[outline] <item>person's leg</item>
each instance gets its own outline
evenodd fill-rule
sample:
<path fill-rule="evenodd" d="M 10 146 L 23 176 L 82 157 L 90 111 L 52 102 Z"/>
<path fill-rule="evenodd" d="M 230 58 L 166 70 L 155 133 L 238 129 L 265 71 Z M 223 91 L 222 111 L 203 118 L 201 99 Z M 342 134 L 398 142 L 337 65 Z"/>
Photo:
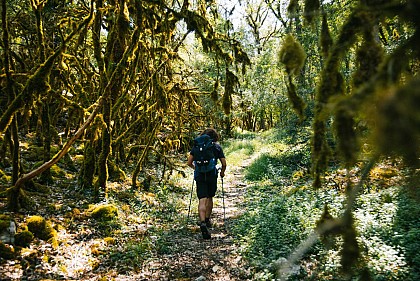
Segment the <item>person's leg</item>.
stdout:
<path fill-rule="evenodd" d="M 207 198 L 206 207 L 205 218 L 210 218 L 211 214 L 212 214 L 213 204 L 213 197 L 209 197 L 211 198 Z"/>
<path fill-rule="evenodd" d="M 215 196 L 217 189 L 217 176 L 209 179 L 208 184 L 208 195 L 206 207 L 206 212 L 205 217 L 207 226 L 210 227 L 211 227 L 210 218 L 212 213 L 213 205 L 213 197 Z"/>
<path fill-rule="evenodd" d="M 207 198 L 206 210 L 205 217 L 205 222 L 207 227 L 212 227 L 212 225 L 210 221 L 211 213 L 212 215 L 213 203 L 213 197 L 209 197 L 211 198 Z"/>
<path fill-rule="evenodd" d="M 203 198 L 199 199 L 199 204 L 198 208 L 200 221 L 200 229 L 202 233 L 203 238 L 206 239 L 211 239 L 211 235 L 207 227 L 207 225 L 205 221 L 206 215 L 207 206 L 208 200 L 210 198 Z"/>
<path fill-rule="evenodd" d="M 200 222 L 204 222 L 206 217 L 207 210 L 208 198 L 201 198 L 200 200 L 199 198 L 198 211 Z"/>

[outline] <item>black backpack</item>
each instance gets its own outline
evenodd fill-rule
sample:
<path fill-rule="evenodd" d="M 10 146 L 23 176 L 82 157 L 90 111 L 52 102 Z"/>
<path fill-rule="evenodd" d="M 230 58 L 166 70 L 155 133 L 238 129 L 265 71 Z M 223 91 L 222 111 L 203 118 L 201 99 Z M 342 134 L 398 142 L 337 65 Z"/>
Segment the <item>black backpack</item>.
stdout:
<path fill-rule="evenodd" d="M 194 144 L 192 152 L 194 158 L 195 166 L 195 171 L 202 173 L 206 173 L 211 171 L 215 169 L 217 161 L 214 154 L 214 143 L 212 138 L 208 135 L 204 134 L 194 139 Z"/>

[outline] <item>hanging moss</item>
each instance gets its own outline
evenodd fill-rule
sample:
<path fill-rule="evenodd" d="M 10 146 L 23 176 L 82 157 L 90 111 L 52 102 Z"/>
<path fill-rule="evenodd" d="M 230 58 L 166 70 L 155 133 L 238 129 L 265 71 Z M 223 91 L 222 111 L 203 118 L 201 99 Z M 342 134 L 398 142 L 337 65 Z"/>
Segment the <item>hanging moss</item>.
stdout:
<path fill-rule="evenodd" d="M 386 155 L 393 156 L 402 156 L 408 165 L 419 168 L 420 164 L 420 116 L 418 106 L 420 103 L 420 79 L 415 78 L 404 86 L 398 89 L 390 89 L 386 91 L 378 89 L 378 112 L 376 113 L 371 111 L 376 117 L 373 121 L 376 126 L 376 130 L 374 142 L 376 143 L 380 152 Z"/>
<path fill-rule="evenodd" d="M 213 89 L 213 90 L 210 95 L 212 100 L 216 103 L 217 102 L 219 97 L 218 96 L 219 81 L 218 78 L 214 84 Z"/>
<path fill-rule="evenodd" d="M 282 45 L 278 54 L 278 59 L 279 63 L 285 65 L 286 71 L 289 75 L 295 75 L 299 73 L 303 66 L 306 58 L 306 54 L 303 48 L 299 42 L 295 39 L 293 35 L 289 34 L 284 38 Z"/>
<path fill-rule="evenodd" d="M 299 7 L 298 0 L 290 0 L 289 4 L 287 8 L 288 17 L 291 19 L 298 17 L 298 11 Z"/>
<path fill-rule="evenodd" d="M 328 54 L 330 49 L 333 44 L 333 40 L 331 36 L 330 32 L 326 15 L 324 13 L 322 20 L 321 32 L 320 41 L 320 45 L 321 53 L 325 60 L 328 56 Z"/>
<path fill-rule="evenodd" d="M 349 108 L 341 107 L 336 109 L 334 116 L 334 129 L 338 144 L 337 147 L 338 152 L 347 168 L 355 164 L 359 150 L 359 146 L 357 138 L 355 131 L 355 124 L 354 120 L 353 115 Z"/>
<path fill-rule="evenodd" d="M 304 17 L 306 21 L 310 24 L 313 24 L 313 20 L 317 17 L 319 16 L 320 6 L 320 1 L 318 0 L 305 0 Z"/>
<path fill-rule="evenodd" d="M 368 31 L 365 37 L 362 45 L 358 48 L 356 56 L 357 68 L 353 76 L 353 84 L 354 88 L 358 88 L 361 85 L 368 81 L 377 73 L 383 59 L 383 49 L 376 41 L 373 37 L 371 31 Z"/>
<path fill-rule="evenodd" d="M 313 127 L 312 149 L 313 153 L 311 154 L 312 158 L 312 167 L 311 171 L 314 178 L 313 187 L 316 188 L 320 188 L 322 183 L 321 179 L 322 175 L 325 170 L 327 166 L 327 160 L 330 153 L 330 149 L 325 140 L 326 136 L 326 126 L 324 121 L 320 120 L 314 120 Z"/>
<path fill-rule="evenodd" d="M 359 149 L 357 138 L 355 131 L 354 116 L 353 112 L 344 103 L 335 107 L 334 116 L 334 133 L 338 144 L 336 149 L 338 153 L 347 167 L 351 166 L 355 163 Z M 335 85 L 335 89 L 331 87 L 335 97 L 337 95 L 339 100 L 344 94 L 345 90 L 344 79 L 340 73 L 337 73 L 335 80 L 332 80 L 333 85 Z M 332 99 L 332 103 L 334 103 L 334 99 Z"/>
<path fill-rule="evenodd" d="M 305 104 L 304 100 L 297 94 L 296 87 L 293 82 L 290 76 L 289 77 L 289 83 L 287 87 L 288 98 L 291 103 L 294 110 L 299 117 L 301 121 L 304 119 L 304 109 L 306 105 Z"/>
<path fill-rule="evenodd" d="M 313 124 L 313 128 L 312 163 L 312 171 L 315 179 L 313 184 L 315 188 L 319 188 L 321 185 L 321 177 L 327 166 L 327 154 L 330 150 L 326 138 L 327 131 L 325 122 L 330 116 L 330 112 L 327 111 L 325 107 L 333 96 L 341 96 L 345 91 L 344 79 L 339 71 L 340 62 L 345 53 L 355 40 L 357 31 L 358 31 L 362 22 L 360 13 L 353 13 L 345 24 L 336 43 L 329 50 L 328 58 L 322 72 L 321 77 L 320 84 L 317 90 L 315 111 L 315 116 Z"/>
<path fill-rule="evenodd" d="M 324 205 L 324 209 L 322 214 L 320 218 L 316 223 L 316 227 L 315 230 L 319 233 L 321 242 L 328 248 L 333 247 L 336 241 L 335 237 L 339 232 L 340 226 L 339 228 L 339 223 L 337 223 L 337 219 L 334 218 L 330 213 L 329 208 L 327 203 Z M 322 232 L 323 228 L 325 228 L 327 224 L 336 224 L 336 227 L 334 227 L 326 231 L 325 230 Z"/>
<path fill-rule="evenodd" d="M 360 256 L 360 251 L 359 246 L 357 240 L 357 233 L 354 224 L 354 220 L 351 213 L 347 212 L 344 216 L 343 221 L 344 219 L 342 231 L 343 245 L 340 253 L 341 255 L 341 269 L 344 275 L 350 276 Z"/>
<path fill-rule="evenodd" d="M 230 114 L 232 107 L 232 96 L 234 93 L 234 89 L 237 85 L 239 82 L 238 78 L 230 71 L 227 68 L 226 70 L 225 91 L 223 96 L 222 99 L 222 104 L 224 111 L 225 114 L 228 115 Z"/>
<path fill-rule="evenodd" d="M 250 66 L 251 65 L 251 61 L 248 56 L 246 52 L 243 51 L 239 42 L 235 41 L 233 45 L 232 46 L 234 54 L 235 60 L 238 63 L 242 64 L 242 74 L 243 76 L 246 72 L 246 66 Z"/>

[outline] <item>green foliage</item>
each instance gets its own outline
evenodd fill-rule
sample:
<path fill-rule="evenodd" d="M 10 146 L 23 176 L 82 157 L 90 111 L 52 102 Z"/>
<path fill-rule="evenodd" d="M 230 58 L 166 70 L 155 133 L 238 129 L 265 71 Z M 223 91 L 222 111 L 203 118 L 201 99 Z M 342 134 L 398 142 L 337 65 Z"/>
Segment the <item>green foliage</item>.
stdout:
<path fill-rule="evenodd" d="M 396 217 L 392 226 L 391 224 L 391 229 L 394 233 L 392 239 L 394 243 L 403 247 L 406 258 L 406 261 L 409 266 L 410 271 L 406 280 L 418 280 L 420 277 L 420 258 L 418 252 L 420 245 L 419 237 L 420 233 L 420 223 L 419 219 L 420 215 L 420 192 L 417 186 L 415 187 L 406 187 L 399 192 L 398 197 L 398 208 L 396 211 Z"/>
<path fill-rule="evenodd" d="M 1 183 L 10 184 L 10 183 L 12 179 L 12 177 L 8 175 L 1 169 L 0 170 L 0 181 Z"/>
<path fill-rule="evenodd" d="M 129 270 L 141 268 L 142 264 L 147 258 L 152 248 L 152 244 L 150 239 L 148 237 L 144 237 L 139 241 L 134 241 L 125 243 L 122 249 L 116 248 L 109 253 L 109 259 L 117 264 L 120 272 L 131 271 Z"/>
<path fill-rule="evenodd" d="M 291 177 L 293 173 L 300 170 L 307 171 L 310 165 L 310 149 L 308 145 L 297 146 L 291 147 L 282 151 L 274 149 L 268 152 L 263 152 L 246 170 L 246 178 L 253 181 L 257 181 L 265 179 L 270 179 L 274 181 L 280 177 Z"/>
<path fill-rule="evenodd" d="M 310 181 L 291 181 L 294 175 L 293 170 L 301 171 L 304 164 L 310 164 L 308 143 L 298 145 L 286 134 L 287 130 L 270 130 L 270 131 L 252 135 L 246 134 L 246 141 L 254 147 L 252 156 L 254 160 L 245 172 L 249 184 L 245 202 L 243 206 L 247 211 L 235 221 L 232 231 L 239 239 L 241 253 L 258 269 L 254 277 L 259 280 L 267 280 L 274 279 L 282 259 L 287 258 L 308 235 L 326 221 L 332 222 L 335 226 L 319 238 L 324 243 L 317 243 L 306 250 L 289 280 L 343 280 L 347 278 L 359 278 L 363 280 L 416 280 L 418 264 L 418 260 L 415 254 L 418 244 L 414 237 L 418 234 L 418 219 L 419 215 L 418 190 L 414 194 L 411 188 L 405 191 L 399 187 L 389 187 L 385 185 L 378 189 L 366 191 L 358 196 L 354 205 L 353 212 L 343 215 L 343 209 L 346 203 L 346 194 L 338 189 L 325 188 L 314 190 L 296 183 L 310 185 Z M 228 141 L 229 153 L 228 158 L 244 153 L 244 140 Z M 384 177 L 385 182 L 399 174 L 393 168 L 385 169 L 373 169 L 372 174 Z M 307 135 L 302 130 L 294 140 L 308 139 Z M 340 181 L 337 171 L 331 175 Z M 292 168 L 287 171 L 285 167 Z"/>
<path fill-rule="evenodd" d="M 249 188 L 245 207 L 247 211 L 236 221 L 232 231 L 240 237 L 241 251 L 252 263 L 261 269 L 268 268 L 272 261 L 283 257 L 287 257 L 300 242 L 305 239 L 311 229 L 315 224 L 315 216 L 321 213 L 317 200 L 309 195 L 307 189 L 298 189 L 288 193 L 274 186 L 261 183 Z"/>

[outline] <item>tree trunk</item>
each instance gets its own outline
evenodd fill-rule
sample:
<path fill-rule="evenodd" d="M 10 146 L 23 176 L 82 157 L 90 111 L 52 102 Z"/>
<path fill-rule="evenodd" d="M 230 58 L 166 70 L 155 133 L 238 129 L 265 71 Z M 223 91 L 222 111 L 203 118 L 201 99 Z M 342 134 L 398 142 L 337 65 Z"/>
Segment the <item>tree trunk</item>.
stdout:
<path fill-rule="evenodd" d="M 42 123 L 41 128 L 42 132 L 43 148 L 44 148 L 43 153 L 43 161 L 44 163 L 50 160 L 51 156 L 51 143 L 50 126 L 49 105 L 47 101 L 44 101 L 43 105 L 42 106 L 42 119 L 41 117 Z M 46 169 L 42 174 L 41 177 L 41 181 L 44 183 L 52 183 L 52 178 L 51 174 L 50 169 Z"/>
<path fill-rule="evenodd" d="M 93 186 L 93 180 L 95 172 L 96 155 L 95 150 L 95 143 L 93 140 L 89 140 L 91 141 L 85 143 L 84 154 L 84 159 L 82 168 L 80 172 L 79 180 L 79 184 L 82 189 L 86 189 L 91 190 Z"/>
<path fill-rule="evenodd" d="M 18 127 L 17 118 L 15 117 L 10 128 L 11 129 L 12 139 L 13 146 L 11 147 L 13 160 L 12 161 L 12 183 L 15 184 L 18 179 L 20 171 L 20 153 L 19 144 Z"/>
<path fill-rule="evenodd" d="M 101 188 L 104 192 L 106 198 L 107 192 L 106 187 L 106 183 L 109 175 L 108 172 L 108 159 L 111 149 L 111 136 L 110 129 L 111 107 L 111 99 L 107 98 L 104 102 L 103 110 L 102 112 L 105 125 L 102 129 L 102 141 L 101 152 L 98 161 L 98 182 L 95 186 L 95 191 L 94 196 L 97 201 L 99 200 L 100 190 Z"/>

